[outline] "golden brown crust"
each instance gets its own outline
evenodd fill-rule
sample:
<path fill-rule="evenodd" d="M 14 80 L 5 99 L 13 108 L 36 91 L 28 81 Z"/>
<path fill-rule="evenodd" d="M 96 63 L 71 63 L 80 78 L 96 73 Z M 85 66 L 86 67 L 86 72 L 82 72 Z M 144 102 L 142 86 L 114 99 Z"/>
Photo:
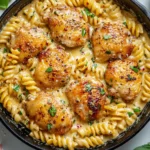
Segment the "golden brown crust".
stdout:
<path fill-rule="evenodd" d="M 35 79 L 39 82 L 41 86 L 52 88 L 56 88 L 60 87 L 65 86 L 65 85 L 69 80 L 71 68 L 70 64 L 67 64 L 68 58 L 69 58 L 69 54 L 66 52 L 65 52 L 63 47 L 59 46 L 55 47 L 57 48 L 49 48 L 46 50 L 41 52 L 38 56 L 39 58 L 39 62 L 37 66 L 36 67 L 34 75 Z"/>
<path fill-rule="evenodd" d="M 100 111 L 103 107 L 105 103 L 106 96 L 106 92 L 103 84 L 94 81 L 94 82 L 90 80 L 83 80 L 78 82 L 76 81 L 72 82 L 69 86 L 66 92 L 68 98 L 70 103 L 72 106 L 75 112 L 79 115 L 81 119 L 85 121 L 89 121 L 97 119 L 100 117 Z"/>
<path fill-rule="evenodd" d="M 44 18 L 48 24 L 51 32 L 51 36 L 55 41 L 59 42 L 64 45 L 68 47 L 75 47 L 84 45 L 89 36 L 89 26 L 82 18 L 82 16 L 79 11 L 75 8 L 71 8 L 67 6 L 63 5 L 59 5 L 52 8 L 45 14 Z M 82 33 L 83 32 L 85 33 Z"/>
<path fill-rule="evenodd" d="M 43 29 L 36 27 L 31 27 L 33 28 L 27 27 L 22 27 L 22 28 L 18 30 L 14 38 L 12 38 L 11 43 L 11 47 L 20 51 L 19 61 L 23 63 L 27 63 L 27 60 L 35 56 L 40 52 L 45 49 L 48 44 L 47 42 L 47 38 L 45 34 Z"/>
<path fill-rule="evenodd" d="M 131 43 L 130 33 L 128 29 L 122 24 L 108 23 L 103 23 L 97 27 L 93 33 L 92 38 L 93 49 L 95 57 L 97 62 L 104 62 L 108 60 L 120 58 L 126 59 L 130 55 L 133 49 L 133 45 Z"/>
<path fill-rule="evenodd" d="M 64 134 L 71 129 L 72 125 L 72 114 L 69 109 L 65 104 L 61 102 L 61 98 L 60 100 L 53 95 L 52 93 L 40 92 L 37 98 L 33 101 L 27 102 L 26 109 L 28 116 L 29 114 L 30 119 L 33 119 L 36 123 L 42 130 L 47 131 L 51 133 L 60 134 Z"/>
<path fill-rule="evenodd" d="M 105 80 L 108 85 L 109 85 L 108 90 L 109 94 L 112 96 L 116 97 L 120 97 L 125 100 L 134 100 L 139 92 L 140 92 L 141 86 L 141 77 L 137 62 L 132 60 L 127 60 L 128 59 L 124 60 L 118 60 L 111 62 L 108 63 L 108 65 L 107 69 L 105 73 Z"/>

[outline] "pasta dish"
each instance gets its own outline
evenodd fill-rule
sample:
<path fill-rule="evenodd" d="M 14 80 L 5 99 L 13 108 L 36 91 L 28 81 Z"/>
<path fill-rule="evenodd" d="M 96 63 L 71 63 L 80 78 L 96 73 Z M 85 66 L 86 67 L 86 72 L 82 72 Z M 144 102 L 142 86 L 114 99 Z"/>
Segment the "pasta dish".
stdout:
<path fill-rule="evenodd" d="M 117 137 L 129 127 L 133 125 L 144 107 L 150 100 L 150 40 L 142 25 L 138 20 L 134 12 L 126 10 L 120 6 L 113 0 L 103 0 L 99 1 L 93 0 L 32 0 L 32 2 L 26 6 L 16 15 L 11 18 L 2 29 L 0 33 L 0 102 L 16 122 L 24 124 L 31 131 L 30 136 L 35 139 L 39 140 L 48 145 L 52 145 L 71 150 L 78 148 L 92 148 L 104 144 L 108 141 Z"/>

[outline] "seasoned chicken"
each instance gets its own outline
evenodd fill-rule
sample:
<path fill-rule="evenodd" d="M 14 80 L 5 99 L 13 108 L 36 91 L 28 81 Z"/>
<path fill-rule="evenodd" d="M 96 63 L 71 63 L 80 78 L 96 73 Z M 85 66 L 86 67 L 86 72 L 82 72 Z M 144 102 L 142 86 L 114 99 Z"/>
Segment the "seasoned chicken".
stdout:
<path fill-rule="evenodd" d="M 91 121 L 99 118 L 101 114 L 100 115 L 101 108 L 102 110 L 105 103 L 106 97 L 106 92 L 103 84 L 100 83 L 96 81 L 85 79 L 87 80 L 77 81 L 71 82 L 67 90 L 66 89 L 66 94 L 73 109 L 76 114 L 78 114 L 83 121 Z"/>
<path fill-rule="evenodd" d="M 20 51 L 19 60 L 19 61 L 23 63 L 27 63 L 28 59 L 35 56 L 40 52 L 45 49 L 48 44 L 46 34 L 43 29 L 36 27 L 31 28 L 29 27 L 22 27 L 22 28 L 18 30 L 16 34 L 11 40 L 11 47 Z"/>
<path fill-rule="evenodd" d="M 140 91 L 141 89 L 141 79 L 140 70 L 139 70 L 137 62 L 133 61 L 134 60 L 130 60 L 124 59 L 126 60 L 117 60 L 109 63 L 107 69 L 105 73 L 105 78 L 106 82 L 108 85 L 108 89 L 109 95 L 119 98 L 120 97 L 125 100 L 130 101 L 130 100 L 134 100 Z"/>
<path fill-rule="evenodd" d="M 51 36 L 55 41 L 59 42 L 64 45 L 68 47 L 75 47 L 84 45 L 87 40 L 89 36 L 89 25 L 83 20 L 82 16 L 79 11 L 75 8 L 71 8 L 67 6 L 63 5 L 59 5 L 52 8 L 51 8 L 45 13 L 44 18 L 48 24 L 49 28 L 51 32 Z"/>
<path fill-rule="evenodd" d="M 70 55 L 66 52 L 65 52 L 63 47 L 59 46 L 55 47 L 57 48 L 48 48 L 47 50 L 43 51 L 38 55 L 39 59 L 39 62 L 36 67 L 34 76 L 36 80 L 40 83 L 41 86 L 52 88 L 58 88 L 64 86 L 68 82 L 70 75 L 71 68 L 70 64 L 67 63 L 69 56 Z"/>
<path fill-rule="evenodd" d="M 47 131 L 51 133 L 60 134 L 64 134 L 71 129 L 72 125 L 72 114 L 69 108 L 66 104 L 62 103 L 62 100 L 55 97 L 52 93 L 40 92 L 36 99 L 33 101 L 31 101 L 27 102 L 26 107 L 26 111 L 30 119 L 33 119 L 35 122 L 42 130 Z"/>
<path fill-rule="evenodd" d="M 131 36 L 129 31 L 123 24 L 107 23 L 103 23 L 97 27 L 93 33 L 92 37 L 93 51 L 97 62 L 106 62 L 104 61 L 120 58 L 126 59 L 131 53 L 134 47 L 133 46 L 131 42 Z"/>

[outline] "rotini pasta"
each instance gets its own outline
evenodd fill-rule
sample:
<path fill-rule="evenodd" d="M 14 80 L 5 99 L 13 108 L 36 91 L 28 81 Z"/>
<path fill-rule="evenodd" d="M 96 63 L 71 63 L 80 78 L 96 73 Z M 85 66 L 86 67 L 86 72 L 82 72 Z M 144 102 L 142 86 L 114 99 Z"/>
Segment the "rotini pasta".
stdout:
<path fill-rule="evenodd" d="M 103 143 L 103 138 L 98 136 L 90 136 L 92 137 L 87 137 L 82 139 L 80 138 L 76 139 L 76 143 L 77 142 L 79 146 L 88 148 L 97 146 L 98 145 L 104 144 Z"/>
<path fill-rule="evenodd" d="M 74 150 L 75 146 L 76 148 L 77 143 L 72 140 L 74 139 L 63 137 L 65 136 L 53 135 L 55 134 L 49 135 L 51 134 L 44 133 L 40 131 L 41 132 L 33 131 L 35 132 L 31 132 L 30 135 L 31 136 L 34 138 L 39 139 L 43 142 L 45 142 L 49 145 L 53 144 L 53 145 L 65 148 L 68 148 L 70 150 Z"/>
<path fill-rule="evenodd" d="M 144 73 L 143 76 L 143 87 L 142 85 L 143 89 L 142 91 L 141 100 L 144 102 L 149 102 L 150 100 L 150 74 L 148 73 Z"/>
<path fill-rule="evenodd" d="M 112 125 L 107 122 L 103 122 L 105 123 L 97 123 L 90 125 L 92 126 L 83 127 L 78 130 L 78 134 L 79 133 L 81 137 L 89 136 L 93 135 L 91 136 L 102 135 L 111 135 L 115 134 L 115 132 Z"/>
<path fill-rule="evenodd" d="M 135 17 L 134 17 L 129 13 L 124 11 L 123 13 L 124 17 L 124 20 L 128 28 L 131 32 L 131 33 L 137 37 L 141 36 L 139 35 L 142 34 L 144 33 L 143 28 L 143 26 L 139 23 Z"/>
<path fill-rule="evenodd" d="M 143 108 L 145 103 L 150 102 L 150 45 L 148 37 L 142 25 L 133 13 L 127 12 L 122 8 L 113 0 L 33 0 L 29 5 L 24 7 L 16 16 L 12 17 L 4 27 L 0 33 L 0 101 L 12 116 L 16 122 L 20 122 L 31 131 L 30 136 L 48 145 L 52 145 L 71 150 L 78 148 L 86 148 L 95 147 L 103 144 L 107 141 L 116 137 L 121 133 L 134 124 Z M 123 86 L 127 83 L 133 83 L 133 89 L 141 89 L 141 91 L 136 93 L 129 88 Z M 117 72 L 116 79 L 112 78 L 115 71 Z M 125 69 L 125 76 L 119 69 Z M 117 34 L 113 34 L 107 30 L 115 32 L 118 30 Z M 114 43 L 113 37 L 117 39 Z M 128 97 L 126 100 L 123 95 Z M 117 85 L 115 89 L 115 82 Z"/>
<path fill-rule="evenodd" d="M 22 73 L 21 76 L 21 84 L 26 87 L 26 88 L 29 92 L 30 94 L 35 95 L 36 93 L 37 91 L 38 93 L 39 89 L 36 85 L 36 83 L 30 75 L 31 74 L 26 73 Z"/>
<path fill-rule="evenodd" d="M 7 22 L 6 27 L 5 25 L 1 33 L 0 34 L 0 43 L 7 44 L 9 39 L 10 39 L 11 35 L 15 33 L 21 26 L 22 23 L 19 18 L 15 17 L 12 17 L 8 23 Z"/>

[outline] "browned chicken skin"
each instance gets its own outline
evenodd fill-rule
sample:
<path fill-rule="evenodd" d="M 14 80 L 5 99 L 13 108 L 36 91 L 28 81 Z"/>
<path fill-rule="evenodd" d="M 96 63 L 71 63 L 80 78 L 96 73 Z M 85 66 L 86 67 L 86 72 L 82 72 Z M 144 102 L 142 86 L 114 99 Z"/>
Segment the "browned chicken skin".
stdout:
<path fill-rule="evenodd" d="M 69 80 L 69 79 L 71 68 L 70 64 L 67 64 L 68 58 L 69 58 L 69 54 L 66 52 L 65 52 L 63 47 L 59 46 L 55 47 L 57 48 L 50 48 L 46 50 L 41 52 L 38 57 L 39 57 L 39 62 L 35 70 L 35 74 L 34 75 L 35 79 L 40 82 L 40 84 L 44 86 L 45 87 L 54 88 L 58 88 L 64 86 Z"/>
<path fill-rule="evenodd" d="M 51 36 L 55 41 L 59 42 L 64 45 L 68 47 L 75 47 L 84 45 L 89 35 L 89 27 L 87 23 L 83 20 L 82 16 L 79 11 L 75 8 L 71 8 L 67 6 L 63 5 L 59 5 L 52 8 L 51 7 L 47 13 L 45 13 L 44 18 L 48 24 L 49 28 L 51 32 Z"/>
<path fill-rule="evenodd" d="M 69 107 L 64 104 L 60 98 L 60 100 L 53 95 L 52 93 L 40 92 L 37 98 L 33 101 L 31 101 L 27 102 L 26 109 L 29 118 L 33 119 L 36 123 L 42 130 L 47 131 L 51 133 L 60 134 L 64 134 L 71 129 L 72 125 L 72 114 L 70 110 L 69 111 Z"/>
<path fill-rule="evenodd" d="M 141 87 L 141 77 L 137 62 L 133 61 L 134 60 L 130 60 L 124 59 L 126 60 L 117 60 L 109 63 L 107 69 L 105 73 L 105 77 L 106 83 L 107 83 L 109 87 L 108 88 L 109 95 L 116 97 L 120 97 L 125 100 L 129 101 L 130 100 L 134 100 L 140 91 Z"/>
<path fill-rule="evenodd" d="M 108 60 L 120 58 L 127 58 L 131 53 L 134 47 L 133 46 L 131 43 L 131 38 L 129 30 L 122 24 L 119 24 L 103 23 L 97 27 L 93 33 L 92 38 L 93 49 L 95 57 L 97 62 L 104 62 Z"/>
<path fill-rule="evenodd" d="M 27 60 L 35 56 L 40 52 L 45 49 L 48 44 L 47 42 L 47 38 L 45 34 L 44 35 L 44 30 L 40 28 L 36 27 L 31 28 L 29 27 L 22 27 L 22 28 L 18 30 L 15 36 L 15 37 L 12 38 L 11 42 L 11 46 L 12 48 L 20 50 L 19 61 L 25 63 L 27 63 Z"/>
<path fill-rule="evenodd" d="M 81 81 L 77 82 L 75 81 L 70 84 L 66 92 L 68 98 L 70 103 L 72 106 L 74 110 L 80 117 L 83 121 L 89 121 L 97 119 L 100 117 L 100 111 L 103 107 L 105 103 L 106 95 L 106 93 L 104 89 L 104 85 L 98 82 L 87 80 L 83 80 L 85 81 Z"/>

